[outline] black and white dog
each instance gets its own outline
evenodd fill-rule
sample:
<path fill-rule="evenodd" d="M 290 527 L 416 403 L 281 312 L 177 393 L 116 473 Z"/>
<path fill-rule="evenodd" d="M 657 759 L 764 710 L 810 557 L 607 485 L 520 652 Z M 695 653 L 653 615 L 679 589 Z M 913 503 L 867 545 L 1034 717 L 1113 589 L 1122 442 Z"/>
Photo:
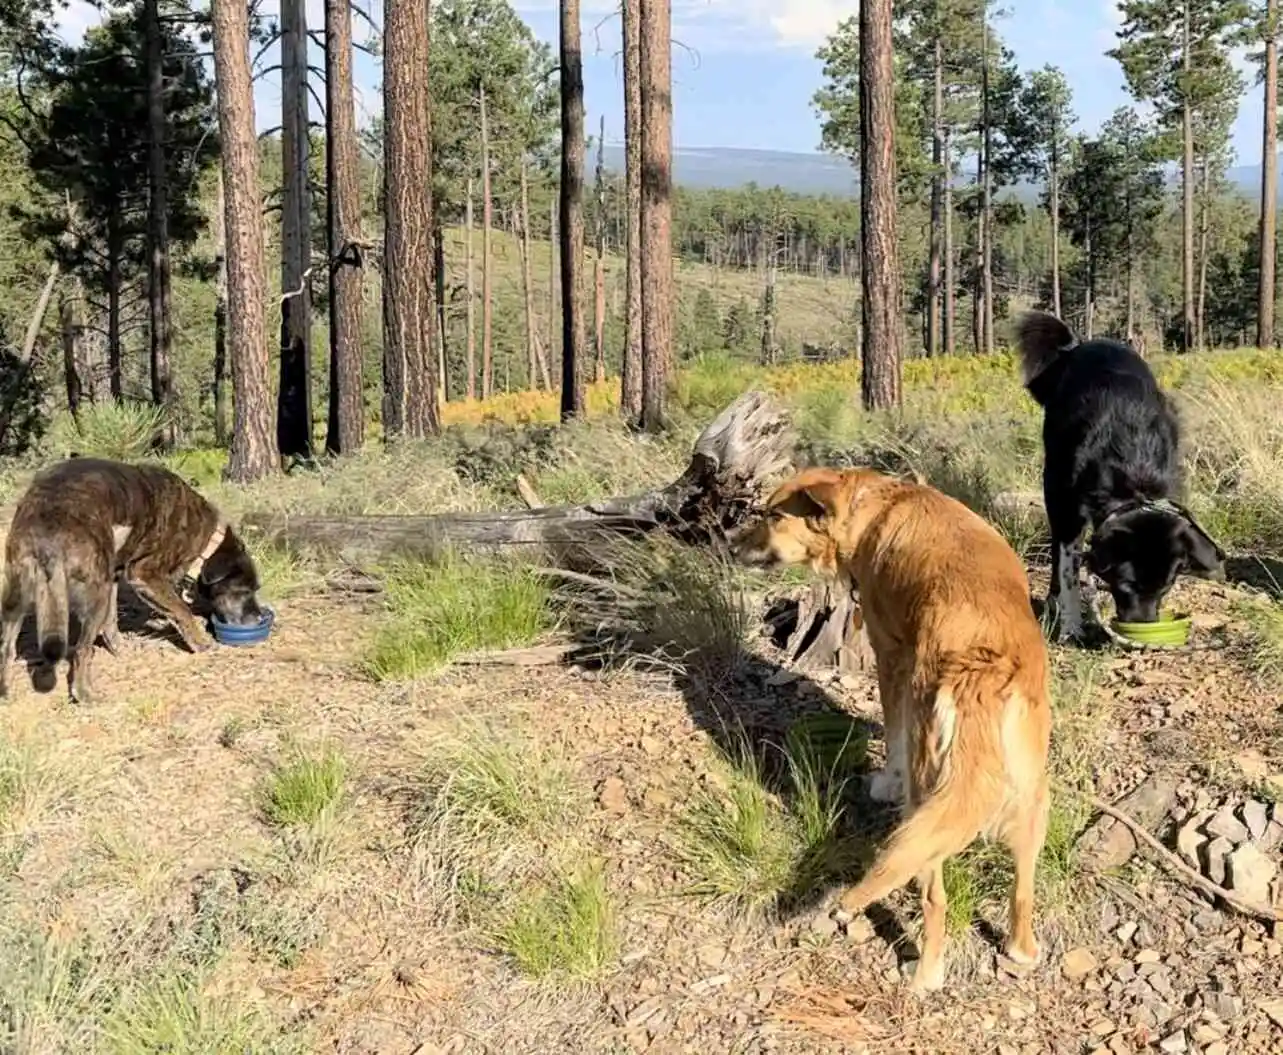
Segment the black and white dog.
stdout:
<path fill-rule="evenodd" d="M 1080 587 L 1081 541 L 1088 524 L 1093 528 L 1087 568 L 1105 583 L 1113 597 L 1120 622 L 1156 622 L 1164 598 L 1181 572 L 1204 578 L 1222 578 L 1224 553 L 1175 499 L 1181 488 L 1179 425 L 1175 411 L 1144 360 L 1127 345 L 1106 339 L 1082 342 L 1055 316 L 1034 311 L 1023 316 L 1016 329 L 1024 386 L 1044 410 L 1044 499 L 1052 538 L 1052 568 L 1047 610 L 1057 621 L 1061 640 L 1082 636 L 1084 611 Z"/>

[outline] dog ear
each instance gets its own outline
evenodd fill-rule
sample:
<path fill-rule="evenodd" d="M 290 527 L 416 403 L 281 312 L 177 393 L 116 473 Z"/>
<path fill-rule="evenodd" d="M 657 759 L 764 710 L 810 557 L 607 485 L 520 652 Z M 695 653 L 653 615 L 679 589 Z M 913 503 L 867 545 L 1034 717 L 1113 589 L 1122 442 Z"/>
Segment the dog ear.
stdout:
<path fill-rule="evenodd" d="M 844 478 L 842 474 L 832 469 L 812 468 L 804 471 L 783 485 L 768 504 L 773 508 L 806 516 L 834 516 L 838 510 Z"/>
<path fill-rule="evenodd" d="M 1218 581 L 1223 580 L 1225 575 L 1224 562 L 1226 554 L 1187 512 L 1176 525 L 1174 531 L 1174 542 L 1185 563 L 1185 571 L 1191 576 Z"/>

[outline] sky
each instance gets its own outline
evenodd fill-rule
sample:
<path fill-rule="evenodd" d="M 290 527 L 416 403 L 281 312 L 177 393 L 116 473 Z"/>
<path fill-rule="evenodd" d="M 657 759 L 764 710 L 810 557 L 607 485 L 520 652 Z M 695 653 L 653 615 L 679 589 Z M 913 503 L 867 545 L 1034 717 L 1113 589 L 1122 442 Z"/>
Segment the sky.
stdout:
<path fill-rule="evenodd" d="M 819 124 L 810 101 L 821 82 L 821 68 L 814 51 L 842 20 L 858 12 L 858 0 L 673 0 L 674 143 L 677 148 L 736 147 L 808 153 L 819 149 Z M 1063 69 L 1074 92 L 1074 108 L 1083 130 L 1092 133 L 1117 108 L 1129 103 L 1119 65 L 1104 53 L 1114 45 L 1118 18 L 1115 0 L 1008 0 L 1007 13 L 996 26 L 1025 71 L 1053 63 Z M 618 0 L 581 0 L 587 128 L 594 135 L 604 114 L 607 142 L 620 142 L 623 130 Z M 1239 165 L 1259 164 L 1261 101 L 1248 73 L 1249 89 L 1243 100 L 1233 137 Z M 379 112 L 378 61 L 358 52 L 355 62 L 359 122 Z M 556 0 L 514 0 L 514 6 L 539 37 L 556 47 L 558 10 Z M 279 124 L 279 75 L 269 74 L 256 87 L 257 118 L 260 129 Z M 63 19 L 62 35 L 73 41 L 100 16 L 85 0 L 72 0 Z M 381 20 L 381 0 L 353 0 L 378 24 Z M 308 0 L 309 25 L 321 25 L 322 0 Z M 372 32 L 359 17 L 353 24 L 358 42 Z M 264 11 L 272 11 L 277 0 L 265 0 Z"/>

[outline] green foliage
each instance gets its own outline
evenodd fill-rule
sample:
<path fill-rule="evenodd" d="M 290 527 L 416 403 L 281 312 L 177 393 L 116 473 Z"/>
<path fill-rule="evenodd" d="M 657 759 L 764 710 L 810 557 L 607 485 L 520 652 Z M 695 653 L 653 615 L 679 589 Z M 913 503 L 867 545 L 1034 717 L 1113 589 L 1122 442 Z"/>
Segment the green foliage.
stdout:
<path fill-rule="evenodd" d="M 55 422 L 49 445 L 58 456 L 77 455 L 123 461 L 137 461 L 149 455 L 165 419 L 163 410 L 145 404 L 123 402 L 94 404 L 82 407 L 76 418 L 66 415 L 60 416 Z"/>
<path fill-rule="evenodd" d="M 578 873 L 532 889 L 517 898 L 493 934 L 496 945 L 511 958 L 524 973 L 535 979 L 560 978 L 570 980 L 585 980 L 600 977 L 614 962 L 618 947 L 614 908 L 600 866 L 583 869 Z"/>
<path fill-rule="evenodd" d="M 318 753 L 296 751 L 291 758 L 277 767 L 261 788 L 262 811 L 268 821 L 279 827 L 315 824 L 337 807 L 343 795 L 345 779 L 345 766 L 341 755 L 332 748 Z"/>

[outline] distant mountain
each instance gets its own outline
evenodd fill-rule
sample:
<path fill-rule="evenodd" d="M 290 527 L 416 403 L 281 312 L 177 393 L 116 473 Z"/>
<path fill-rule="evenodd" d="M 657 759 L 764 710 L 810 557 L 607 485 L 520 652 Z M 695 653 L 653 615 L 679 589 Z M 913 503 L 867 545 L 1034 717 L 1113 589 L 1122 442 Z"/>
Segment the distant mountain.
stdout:
<path fill-rule="evenodd" d="M 734 148 L 675 148 L 674 153 L 674 181 L 678 186 L 696 189 L 736 189 L 750 183 L 765 187 L 779 186 L 794 193 L 854 197 L 856 193 L 855 173 L 849 162 L 831 155 Z M 624 150 L 622 145 L 608 143 L 603 151 L 606 168 L 621 173 L 624 167 Z M 595 163 L 595 151 L 590 147 L 588 163 L 589 176 Z"/>

